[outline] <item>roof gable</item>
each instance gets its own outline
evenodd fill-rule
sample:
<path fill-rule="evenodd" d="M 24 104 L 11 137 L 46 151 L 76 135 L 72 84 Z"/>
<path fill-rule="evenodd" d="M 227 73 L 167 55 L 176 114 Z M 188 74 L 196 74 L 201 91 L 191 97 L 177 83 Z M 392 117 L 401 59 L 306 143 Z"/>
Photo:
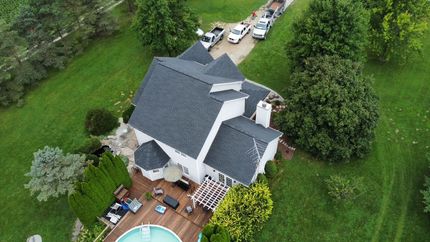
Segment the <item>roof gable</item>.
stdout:
<path fill-rule="evenodd" d="M 205 74 L 233 79 L 243 81 L 245 78 L 234 63 L 226 53 L 208 64 L 205 69 Z"/>
<path fill-rule="evenodd" d="M 154 66 L 153 73 L 146 82 L 142 92 L 142 97 L 138 101 L 129 122 L 130 125 L 155 139 L 172 147 L 196 159 L 222 107 L 222 103 L 209 97 L 210 86 L 189 76 L 158 64 Z"/>
<path fill-rule="evenodd" d="M 245 103 L 245 111 L 244 116 L 248 117 L 249 119 L 256 111 L 256 107 L 259 101 L 264 99 L 269 95 L 270 91 L 270 90 L 267 89 L 249 82 L 250 81 L 244 81 L 242 85 L 242 90 L 240 91 L 249 95 Z"/>
<path fill-rule="evenodd" d="M 160 168 L 167 164 L 167 163 L 170 159 L 170 158 L 161 148 L 154 140 L 141 144 L 139 147 L 134 153 L 135 160 L 136 164 L 146 170 L 150 170 Z"/>
<path fill-rule="evenodd" d="M 213 58 L 199 41 L 197 41 L 197 42 L 185 51 L 180 55 L 177 57 L 180 59 L 192 61 L 196 61 L 197 62 L 205 65 L 214 60 L 213 59 Z"/>

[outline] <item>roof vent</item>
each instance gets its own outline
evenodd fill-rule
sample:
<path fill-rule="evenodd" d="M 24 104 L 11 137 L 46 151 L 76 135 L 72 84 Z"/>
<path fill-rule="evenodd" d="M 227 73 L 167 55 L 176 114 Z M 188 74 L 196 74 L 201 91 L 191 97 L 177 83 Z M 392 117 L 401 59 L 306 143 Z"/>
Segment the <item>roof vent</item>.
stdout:
<path fill-rule="evenodd" d="M 255 119 L 256 124 L 260 124 L 266 128 L 268 128 L 270 125 L 271 115 L 271 111 L 272 109 L 271 104 L 269 104 L 263 101 L 259 101 L 256 108 L 256 121 Z"/>

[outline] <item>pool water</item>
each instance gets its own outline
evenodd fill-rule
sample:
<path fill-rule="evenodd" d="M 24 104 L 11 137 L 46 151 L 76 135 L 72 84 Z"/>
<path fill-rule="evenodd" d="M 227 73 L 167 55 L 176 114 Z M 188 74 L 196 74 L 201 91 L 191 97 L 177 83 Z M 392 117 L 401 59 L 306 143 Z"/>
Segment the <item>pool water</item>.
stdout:
<path fill-rule="evenodd" d="M 138 226 L 128 231 L 121 236 L 116 242 L 144 242 L 142 241 L 149 242 L 182 242 L 179 238 L 178 236 L 168 229 L 161 226 L 155 225 L 149 225 L 150 229 L 150 235 L 151 239 L 148 241 L 149 240 L 144 240 L 141 230 L 142 226 Z"/>

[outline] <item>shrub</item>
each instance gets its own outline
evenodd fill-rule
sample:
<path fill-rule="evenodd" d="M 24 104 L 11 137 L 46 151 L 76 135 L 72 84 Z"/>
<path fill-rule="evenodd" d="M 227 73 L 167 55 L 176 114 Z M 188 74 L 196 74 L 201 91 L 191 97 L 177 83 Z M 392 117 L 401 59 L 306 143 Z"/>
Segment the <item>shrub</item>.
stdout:
<path fill-rule="evenodd" d="M 265 166 L 265 172 L 267 177 L 272 178 L 276 175 L 278 170 L 277 171 L 277 167 L 274 161 L 271 160 L 267 162 Z"/>
<path fill-rule="evenodd" d="M 205 237 L 206 238 L 208 242 L 230 242 L 230 236 L 228 232 L 224 227 L 214 224 L 209 223 L 204 227 L 202 231 L 203 237 Z"/>
<path fill-rule="evenodd" d="M 125 123 L 129 123 L 128 122 L 135 108 L 135 106 L 131 105 L 122 113 L 123 122 Z"/>
<path fill-rule="evenodd" d="M 86 154 L 86 161 L 89 161 L 89 164 L 92 164 L 97 167 L 99 163 L 100 158 L 97 156 L 93 154 Z"/>
<path fill-rule="evenodd" d="M 264 183 L 268 184 L 268 180 L 266 176 L 262 173 L 261 173 L 257 175 L 257 182 Z"/>
<path fill-rule="evenodd" d="M 95 167 L 94 165 L 90 164 L 85 168 L 84 173 L 83 181 L 76 184 L 76 189 L 68 198 L 69 204 L 74 213 L 85 226 L 92 226 L 97 219 L 114 200 L 113 191 L 121 184 L 127 187 L 131 187 L 131 179 L 125 166 L 123 161 L 117 156 L 113 156 L 110 152 L 105 152 L 99 162 L 99 166 Z"/>
<path fill-rule="evenodd" d="M 227 230 L 232 240 L 239 242 L 246 241 L 253 241 L 254 236 L 263 226 L 268 219 L 272 212 L 273 206 L 273 202 L 271 198 L 271 193 L 267 184 L 261 183 L 253 183 L 250 187 L 246 187 L 239 185 L 231 187 L 223 200 L 217 208 L 210 222 L 216 225 L 221 226 Z"/>
<path fill-rule="evenodd" d="M 204 235 L 202 235 L 202 237 L 200 241 L 201 242 L 209 242 L 209 239 Z"/>
<path fill-rule="evenodd" d="M 101 143 L 99 139 L 95 137 L 87 138 L 83 145 L 79 147 L 76 151 L 76 153 L 90 154 L 92 153 L 101 147 Z"/>
<path fill-rule="evenodd" d="M 149 201 L 152 199 L 152 195 L 151 192 L 146 192 L 145 194 L 145 198 L 148 202 Z"/>
<path fill-rule="evenodd" d="M 101 135 L 106 134 L 111 131 L 115 128 L 119 126 L 119 124 L 117 118 L 109 111 L 105 109 L 93 109 L 88 111 L 85 122 L 85 127 L 88 132 L 89 133 L 93 135 Z"/>
<path fill-rule="evenodd" d="M 101 236 L 99 239 L 95 240 L 103 231 L 105 228 L 106 227 L 102 224 L 98 223 L 93 226 L 89 227 L 84 227 L 80 233 L 78 237 L 77 242 L 99 242 L 103 241 L 104 236 Z"/>
<path fill-rule="evenodd" d="M 326 179 L 325 181 L 328 189 L 328 193 L 335 201 L 350 200 L 355 198 L 362 189 L 362 186 L 361 179 L 350 179 L 337 175 L 333 175 Z"/>
<path fill-rule="evenodd" d="M 277 151 L 279 152 L 276 152 L 275 156 L 275 160 L 279 160 L 277 161 L 282 160 L 283 157 L 281 152 Z"/>

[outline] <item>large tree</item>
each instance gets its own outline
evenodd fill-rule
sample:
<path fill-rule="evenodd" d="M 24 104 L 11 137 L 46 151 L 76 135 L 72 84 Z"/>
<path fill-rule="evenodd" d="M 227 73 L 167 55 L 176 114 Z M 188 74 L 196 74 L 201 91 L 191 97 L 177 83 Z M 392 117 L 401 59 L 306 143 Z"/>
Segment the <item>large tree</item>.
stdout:
<path fill-rule="evenodd" d="M 286 95 L 286 109 L 276 117 L 276 121 L 284 133 L 292 138 L 294 142 L 316 156 L 331 161 L 343 161 L 358 157 L 362 157 L 369 151 L 374 135 L 374 131 L 378 118 L 378 100 L 367 77 L 363 76 L 360 65 L 351 61 L 335 56 L 311 57 L 305 60 L 304 69 L 294 73 Z"/>
<path fill-rule="evenodd" d="M 0 105 L 6 106 L 12 103 L 18 102 L 24 94 L 24 87 L 35 82 L 42 78 L 45 74 L 44 70 L 38 70 L 37 66 L 32 63 L 33 58 L 30 57 L 26 51 L 27 47 L 27 43 L 23 38 L 19 36 L 17 32 L 11 29 L 10 26 L 1 21 L 0 22 L 0 97 Z"/>
<path fill-rule="evenodd" d="M 399 0 L 363 0 L 366 6 L 369 10 L 371 14 L 370 21 L 370 31 L 369 36 L 370 43 L 369 48 L 373 54 L 383 61 L 388 61 L 394 58 L 404 61 L 413 53 L 419 52 L 423 47 L 422 37 L 428 26 L 428 20 L 430 12 L 430 2 L 427 0 L 413 0 L 409 1 Z"/>
<path fill-rule="evenodd" d="M 366 54 L 364 50 L 367 42 L 368 18 L 367 12 L 359 1 L 347 0 L 315 0 L 311 2 L 309 7 L 300 18 L 295 21 L 293 25 L 293 37 L 291 41 L 287 43 L 286 50 L 294 66 L 302 66 L 305 58 L 323 55 L 337 55 L 343 58 L 359 61 L 364 59 Z"/>
<path fill-rule="evenodd" d="M 137 6 L 138 6 L 134 20 L 133 27 L 136 31 L 143 45 L 150 47 L 155 53 L 159 54 L 166 53 L 171 56 L 178 54 L 186 48 L 192 40 L 196 39 L 195 31 L 198 26 L 197 18 L 187 5 L 185 0 L 137 0 Z"/>
<path fill-rule="evenodd" d="M 61 149 L 45 146 L 44 148 L 34 153 L 34 160 L 33 160 L 30 172 L 25 175 L 32 178 L 25 186 L 26 188 L 30 189 L 32 195 L 37 193 L 37 199 L 40 201 L 46 201 L 53 196 L 54 198 L 67 193 L 71 193 L 74 189 L 74 184 L 82 173 L 84 168 L 83 165 L 86 157 L 82 155 L 70 154 L 64 155 Z"/>

